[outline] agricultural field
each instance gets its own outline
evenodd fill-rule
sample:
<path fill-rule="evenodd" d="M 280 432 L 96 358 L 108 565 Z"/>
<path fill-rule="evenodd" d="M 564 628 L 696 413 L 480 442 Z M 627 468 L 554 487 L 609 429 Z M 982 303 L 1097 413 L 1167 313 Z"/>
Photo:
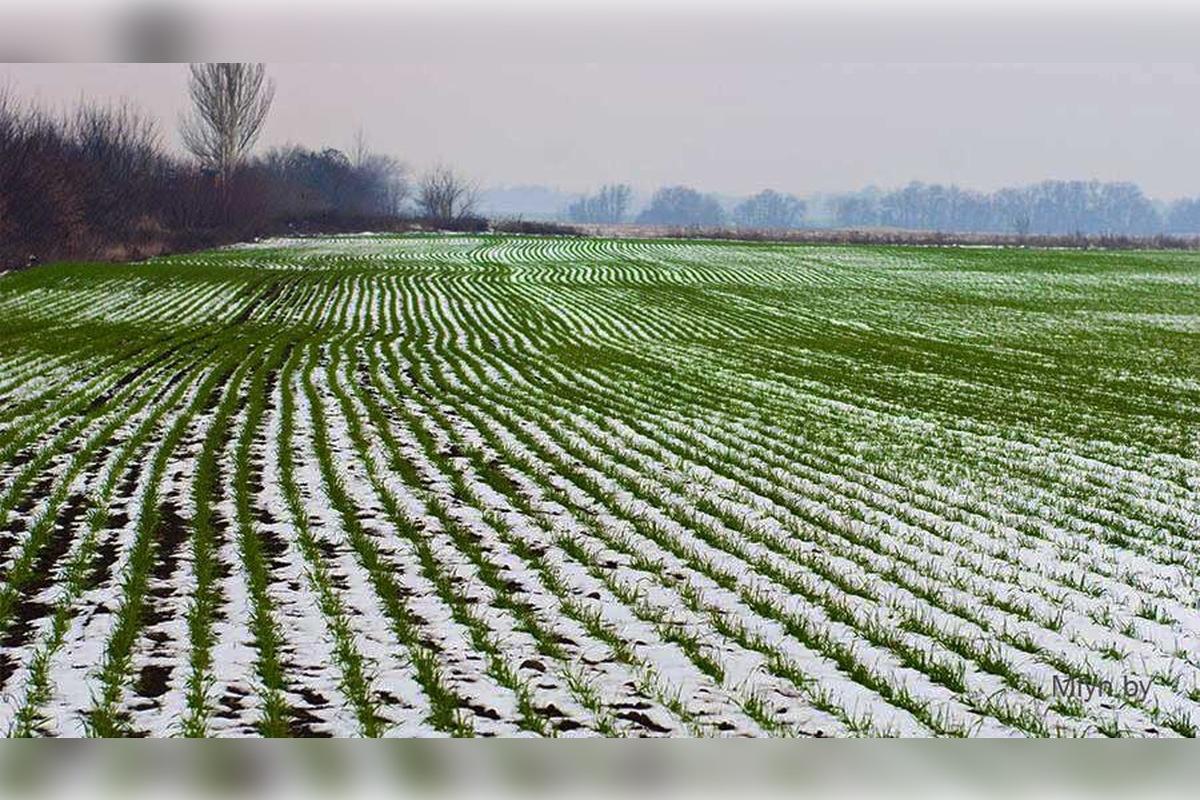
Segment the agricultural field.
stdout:
<path fill-rule="evenodd" d="M 551 238 L 366 235 L 271 241 L 126 265 L 53 264 L 0 278 L 0 730 L 12 735 L 1194 736 L 1200 717 L 1200 255 L 1186 253 L 851 247 Z"/>

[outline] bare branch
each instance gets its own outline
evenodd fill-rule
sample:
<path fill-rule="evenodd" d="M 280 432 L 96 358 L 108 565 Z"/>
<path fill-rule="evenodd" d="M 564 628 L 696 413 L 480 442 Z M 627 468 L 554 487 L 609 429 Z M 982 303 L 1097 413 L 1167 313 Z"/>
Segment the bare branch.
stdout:
<path fill-rule="evenodd" d="M 477 186 L 460 175 L 448 166 L 438 164 L 422 176 L 418 185 L 416 201 L 422 216 L 437 224 L 443 224 L 457 222 L 473 216 L 476 212 L 479 192 Z"/>

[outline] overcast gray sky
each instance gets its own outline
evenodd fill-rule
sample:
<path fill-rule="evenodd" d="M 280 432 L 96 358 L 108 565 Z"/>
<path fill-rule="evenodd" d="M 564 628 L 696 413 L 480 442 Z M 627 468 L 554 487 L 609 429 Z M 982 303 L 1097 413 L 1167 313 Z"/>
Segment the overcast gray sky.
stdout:
<path fill-rule="evenodd" d="M 749 13 L 718 3 L 692 9 L 668 3 L 652 14 L 619 4 L 558 14 L 537 6 L 498 9 L 459 3 L 438 12 L 425 7 L 329 16 L 314 8 L 305 14 L 234 23 L 215 14 L 188 20 L 181 58 L 287 58 L 293 63 L 270 63 L 279 91 L 261 146 L 290 142 L 347 147 L 360 124 L 374 147 L 397 155 L 416 167 L 443 159 L 490 185 L 536 183 L 577 191 L 608 181 L 627 181 L 642 189 L 680 181 L 713 191 L 744 194 L 767 186 L 798 193 L 899 185 L 916 178 L 987 189 L 1053 177 L 1135 181 L 1154 197 L 1200 195 L 1200 73 L 1194 60 L 1196 13 L 1169 3 L 1156 10 L 1067 2 L 1048 14 L 1028 5 L 961 15 L 935 5 L 900 9 L 870 3 L 806 13 L 766 4 Z M 78 98 L 131 98 L 161 120 L 167 140 L 176 144 L 175 121 L 184 104 L 184 66 L 169 64 L 0 64 L 0 80 L 18 95 L 60 107 Z M 80 55 L 109 52 L 77 46 Z"/>

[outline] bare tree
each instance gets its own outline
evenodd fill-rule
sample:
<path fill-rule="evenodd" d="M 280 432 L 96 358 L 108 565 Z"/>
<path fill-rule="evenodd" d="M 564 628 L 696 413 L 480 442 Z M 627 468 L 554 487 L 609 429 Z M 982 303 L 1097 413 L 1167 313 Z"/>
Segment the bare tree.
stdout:
<path fill-rule="evenodd" d="M 189 65 L 189 94 L 193 105 L 192 112 L 181 119 L 181 134 L 186 148 L 207 168 L 214 170 L 225 185 L 258 138 L 274 96 L 274 83 L 265 77 L 265 66 L 255 63 L 196 63 Z"/>
<path fill-rule="evenodd" d="M 621 223 L 624 219 L 632 198 L 632 188 L 626 184 L 612 184 L 603 186 L 598 193 L 581 197 L 568 207 L 567 212 L 570 219 L 575 222 L 596 223 Z"/>
<path fill-rule="evenodd" d="M 355 133 L 349 158 L 357 177 L 366 190 L 367 210 L 371 213 L 399 215 L 411 192 L 407 166 L 393 156 L 375 152 L 371 148 L 364 129 L 361 125 Z"/>
<path fill-rule="evenodd" d="M 734 220 L 739 227 L 754 229 L 788 229 L 796 226 L 803 216 L 806 206 L 805 202 L 791 195 L 786 195 L 767 189 L 743 201 L 736 206 L 733 213 Z"/>
<path fill-rule="evenodd" d="M 632 188 L 626 184 L 614 184 L 603 187 L 598 195 L 603 212 L 608 221 L 615 223 L 623 222 L 630 205 L 632 196 Z"/>
<path fill-rule="evenodd" d="M 718 200 L 710 195 L 705 195 L 689 187 L 683 186 L 663 187 L 656 191 L 649 204 L 639 215 L 636 221 L 640 224 L 665 225 L 676 225 L 694 227 L 716 227 L 725 223 L 725 213 Z"/>
<path fill-rule="evenodd" d="M 1017 236 L 1023 238 L 1028 235 L 1031 223 L 1031 219 L 1029 213 L 1019 213 L 1014 218 L 1012 222 L 1013 229 Z"/>
<path fill-rule="evenodd" d="M 356 130 L 351 150 L 350 157 L 352 165 L 356 168 L 361 168 L 371 155 L 371 151 L 366 136 L 364 128 L 360 125 Z"/>
<path fill-rule="evenodd" d="M 430 221 L 439 224 L 457 222 L 472 216 L 476 213 L 478 202 L 478 187 L 447 166 L 439 165 L 427 171 L 421 178 L 417 188 L 416 200 L 420 213 Z"/>
<path fill-rule="evenodd" d="M 407 169 L 404 163 L 390 155 L 370 153 L 356 166 L 356 171 L 363 183 L 370 188 L 370 192 L 373 197 L 373 212 L 399 216 L 411 193 Z"/>

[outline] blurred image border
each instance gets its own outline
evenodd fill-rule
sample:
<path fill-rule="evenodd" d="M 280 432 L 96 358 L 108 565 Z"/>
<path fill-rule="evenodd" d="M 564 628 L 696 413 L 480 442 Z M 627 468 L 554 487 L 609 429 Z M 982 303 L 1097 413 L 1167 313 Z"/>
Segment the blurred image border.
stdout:
<path fill-rule="evenodd" d="M 1105 741 L 1021 741 L 715 740 L 525 740 L 292 741 L 232 740 L 187 743 L 180 741 L 9 741 L 2 752 L 0 796 L 19 798 L 111 797 L 115 798 L 498 797 L 585 797 L 712 798 L 796 796 L 950 798 L 1194 796 L 1197 775 L 1193 745 L 1185 742 Z"/>

